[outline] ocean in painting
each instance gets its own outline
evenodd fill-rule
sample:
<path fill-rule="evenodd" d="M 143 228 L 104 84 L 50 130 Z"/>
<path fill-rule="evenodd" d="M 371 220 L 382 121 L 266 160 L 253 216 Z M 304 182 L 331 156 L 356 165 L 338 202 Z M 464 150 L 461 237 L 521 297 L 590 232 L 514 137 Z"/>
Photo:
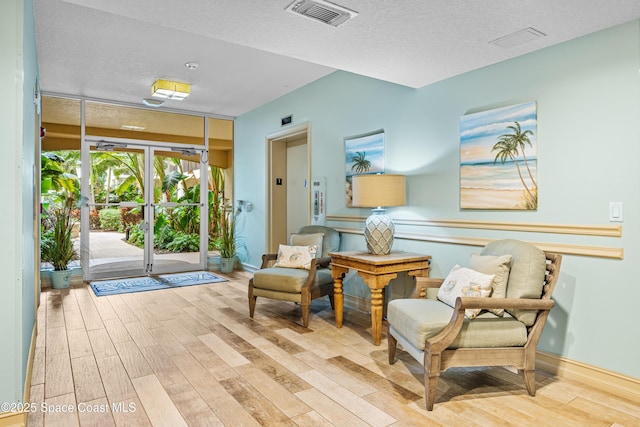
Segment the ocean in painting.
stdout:
<path fill-rule="evenodd" d="M 518 210 L 527 210 L 525 191 L 515 166 L 514 161 L 503 164 L 490 162 L 468 163 L 461 165 L 460 204 L 462 209 L 495 209 Z M 534 186 L 530 178 L 524 161 L 520 160 L 518 164 L 523 178 L 528 188 L 534 191 Z M 527 161 L 532 174 L 535 178 L 537 173 L 537 162 L 535 158 Z"/>
<path fill-rule="evenodd" d="M 514 162 L 505 162 L 505 164 L 489 162 L 471 163 L 461 164 L 460 175 L 461 182 L 460 183 L 461 188 L 476 189 L 511 190 L 523 190 L 523 186 L 519 176 Z M 519 159 L 518 163 L 522 177 L 529 188 L 535 187 L 532 183 L 524 161 Z M 537 160 L 535 159 L 527 159 L 527 163 L 533 176 L 537 177 Z"/>

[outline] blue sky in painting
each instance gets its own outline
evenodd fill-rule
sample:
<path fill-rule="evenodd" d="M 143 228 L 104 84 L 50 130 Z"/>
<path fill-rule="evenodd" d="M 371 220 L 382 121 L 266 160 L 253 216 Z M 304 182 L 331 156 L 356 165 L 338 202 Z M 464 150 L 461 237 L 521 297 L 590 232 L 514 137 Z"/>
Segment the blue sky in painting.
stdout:
<path fill-rule="evenodd" d="M 533 160 L 537 158 L 536 139 L 537 133 L 536 128 L 537 118 L 535 101 L 533 102 L 525 103 L 462 116 L 460 122 L 461 164 L 476 164 L 489 162 L 493 163 L 496 153 L 490 150 L 497 141 L 500 135 L 513 132 L 506 127 L 512 125 L 517 121 L 521 126 L 522 131 L 530 130 L 535 134 L 529 137 L 533 147 L 527 147 L 526 152 L 527 158 Z"/>
<path fill-rule="evenodd" d="M 376 133 L 376 134 L 359 137 L 345 139 L 346 157 L 346 175 L 351 176 L 355 174 L 355 170 L 352 170 L 353 163 L 353 159 L 357 152 L 365 152 L 365 158 L 371 162 L 371 167 L 368 173 L 384 172 L 384 133 Z"/>

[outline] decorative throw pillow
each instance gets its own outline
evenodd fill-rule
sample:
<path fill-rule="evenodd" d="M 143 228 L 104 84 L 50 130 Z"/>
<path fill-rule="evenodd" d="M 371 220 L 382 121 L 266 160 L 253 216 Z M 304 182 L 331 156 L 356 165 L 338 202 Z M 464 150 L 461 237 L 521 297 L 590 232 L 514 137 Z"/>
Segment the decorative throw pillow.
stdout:
<path fill-rule="evenodd" d="M 289 244 L 292 246 L 314 246 L 317 248 L 316 253 L 316 259 L 321 258 L 322 254 L 322 247 L 323 243 L 324 233 L 312 233 L 310 234 L 291 234 Z"/>
<path fill-rule="evenodd" d="M 294 268 L 306 269 L 309 270 L 311 266 L 311 262 L 315 255 L 317 248 L 316 246 L 289 246 L 280 244 L 279 247 L 277 260 L 273 267 Z"/>
<path fill-rule="evenodd" d="M 472 254 L 469 264 L 469 268 L 484 274 L 493 274 L 495 277 L 492 286 L 493 290 L 490 297 L 497 298 L 506 298 L 506 293 L 511 265 L 512 255 L 492 256 L 488 255 L 484 256 Z M 490 309 L 491 312 L 499 316 L 503 316 L 505 309 Z"/>
<path fill-rule="evenodd" d="M 468 268 L 455 265 L 451 270 L 438 291 L 437 298 L 446 304 L 455 307 L 455 302 L 457 297 L 488 297 L 492 290 L 491 285 L 495 276 L 481 273 Z M 471 319 L 475 318 L 480 313 L 481 309 L 467 309 L 464 314 Z"/>

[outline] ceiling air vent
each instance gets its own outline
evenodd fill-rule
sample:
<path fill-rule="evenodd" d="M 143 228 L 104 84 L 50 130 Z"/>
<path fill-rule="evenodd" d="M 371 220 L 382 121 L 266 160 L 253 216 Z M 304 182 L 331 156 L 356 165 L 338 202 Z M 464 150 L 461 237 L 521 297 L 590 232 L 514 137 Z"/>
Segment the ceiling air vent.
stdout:
<path fill-rule="evenodd" d="M 296 0 L 287 7 L 286 10 L 292 13 L 304 16 L 308 18 L 322 22 L 336 27 L 346 22 L 356 16 L 358 13 L 338 5 L 322 0 Z"/>
<path fill-rule="evenodd" d="M 538 38 L 546 36 L 547 35 L 533 28 L 529 27 L 524 29 L 491 41 L 488 43 L 504 48 L 510 48 L 518 46 L 532 41 Z"/>

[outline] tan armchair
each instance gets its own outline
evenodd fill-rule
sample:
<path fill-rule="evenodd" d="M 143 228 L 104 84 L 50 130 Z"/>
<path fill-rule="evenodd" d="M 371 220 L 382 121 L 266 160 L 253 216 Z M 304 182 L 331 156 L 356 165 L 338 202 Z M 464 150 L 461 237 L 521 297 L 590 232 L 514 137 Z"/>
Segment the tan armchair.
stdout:
<path fill-rule="evenodd" d="M 529 244 L 514 240 L 503 240 L 489 243 L 481 252 L 480 256 L 492 258 L 510 256 L 510 266 L 506 278 L 506 297 L 457 297 L 453 308 L 435 298 L 444 279 L 416 278 L 416 290 L 413 299 L 399 299 L 389 302 L 387 314 L 389 326 L 388 341 L 389 364 L 394 364 L 397 343 L 414 358 L 424 365 L 424 375 L 426 406 L 427 410 L 433 409 L 440 372 L 452 367 L 485 366 L 513 366 L 522 373 L 527 391 L 531 396 L 535 396 L 535 363 L 536 347 L 550 311 L 555 304 L 550 298 L 558 277 L 562 255 L 543 251 Z M 492 310 L 482 312 L 472 320 L 464 314 L 474 309 Z M 498 309 L 506 311 L 502 316 L 496 315 Z"/>
<path fill-rule="evenodd" d="M 329 252 L 339 251 L 340 239 L 339 232 L 331 228 L 317 225 L 303 226 L 297 234 L 292 236 L 290 245 L 308 245 L 321 234 L 321 244 L 318 250 L 318 256 L 312 260 L 310 269 L 272 267 L 277 259 L 277 254 L 263 254 L 261 269 L 255 272 L 253 278 L 249 280 L 248 295 L 250 317 L 254 316 L 257 297 L 262 297 L 299 303 L 302 310 L 302 318 L 304 327 L 308 327 L 311 300 L 325 296 L 329 296 L 331 307 L 334 308 L 334 285 L 331 273 Z"/>

